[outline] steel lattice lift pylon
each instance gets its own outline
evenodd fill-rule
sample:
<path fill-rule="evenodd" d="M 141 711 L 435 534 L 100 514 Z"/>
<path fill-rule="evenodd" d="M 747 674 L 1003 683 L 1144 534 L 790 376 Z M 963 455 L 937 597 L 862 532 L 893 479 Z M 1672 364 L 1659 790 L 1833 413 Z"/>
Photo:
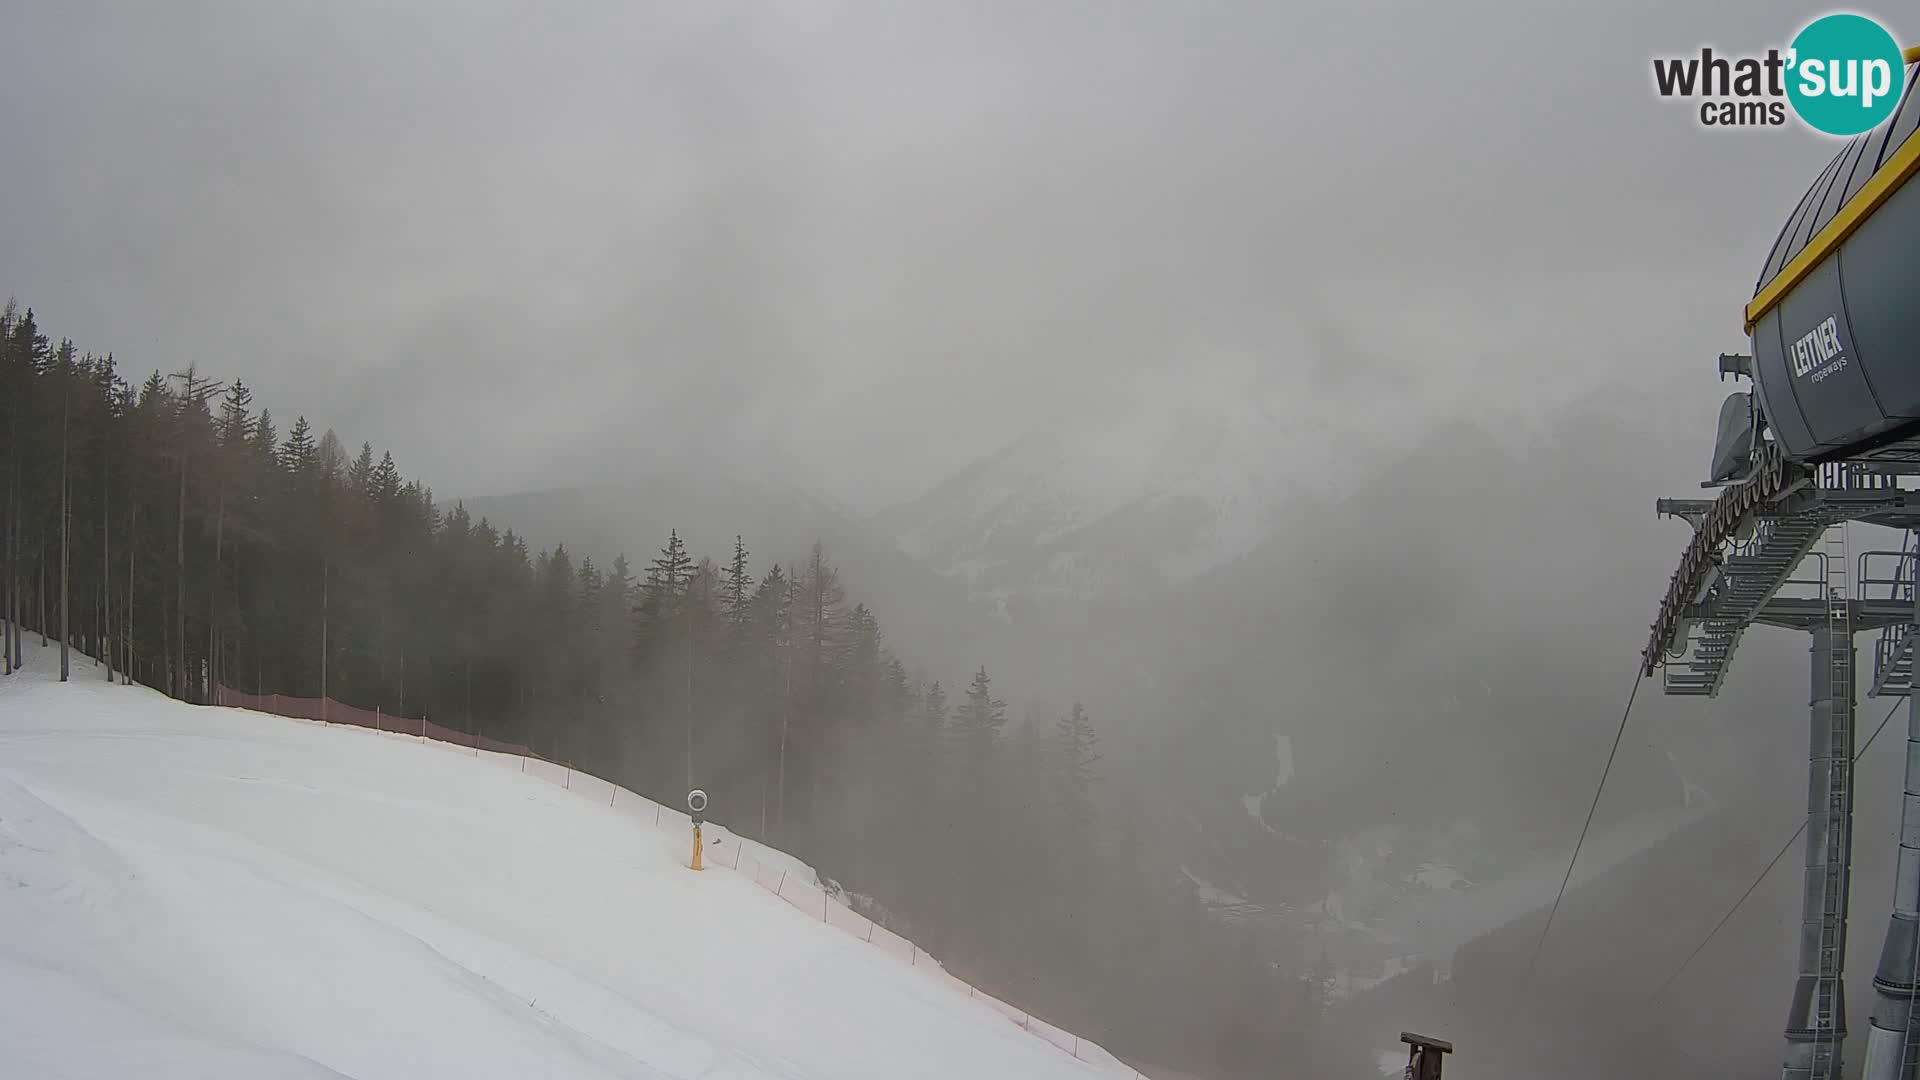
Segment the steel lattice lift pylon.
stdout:
<path fill-rule="evenodd" d="M 1786 1078 L 1839 1078 L 1847 1029 L 1843 982 L 1854 797 L 1855 632 L 1878 629 L 1871 689 L 1909 697 L 1909 738 L 1894 912 L 1876 973 L 1863 1080 L 1916 1080 L 1920 1025 L 1914 1020 L 1920 937 L 1920 703 L 1909 691 L 1913 680 L 1915 543 L 1852 558 L 1844 523 L 1859 521 L 1906 531 L 1920 527 L 1915 497 L 1901 482 L 1920 473 L 1920 246 L 1920 89 L 1920 47 L 1905 50 L 1902 101 L 1886 121 L 1849 139 L 1808 188 L 1779 231 L 1742 316 L 1752 355 L 1722 355 L 1720 374 L 1750 379 L 1753 387 L 1722 402 L 1708 485 L 1726 485 L 1716 500 L 1662 500 L 1659 510 L 1691 521 L 1695 531 L 1670 580 L 1642 656 L 1642 675 L 1659 675 L 1669 694 L 1714 696 L 1747 629 L 1759 623 L 1811 634 L 1812 686 L 1805 892 L 1797 977 L 1787 1031 Z M 1821 571 L 1809 581 L 1795 576 L 1811 558 Z"/>
<path fill-rule="evenodd" d="M 1851 552 L 1846 524 L 1857 521 L 1911 532 L 1920 526 L 1920 492 L 1902 486 L 1902 474 L 1920 473 L 1920 465 L 1849 462 L 1807 468 L 1775 461 L 1763 450 L 1755 454 L 1755 468 L 1713 500 L 1660 500 L 1658 513 L 1688 519 L 1695 531 L 1643 657 L 1643 674 L 1659 674 L 1668 694 L 1711 697 L 1719 693 L 1746 629 L 1756 624 L 1796 630 L 1811 636 L 1809 792 L 1803 905 L 1797 969 L 1785 1034 L 1788 1047 L 1782 1075 L 1790 1080 L 1835 1080 L 1841 1075 L 1847 1020 L 1844 980 L 1852 851 L 1856 684 L 1854 634 L 1879 630 L 1871 693 L 1906 694 L 1911 685 L 1916 547 L 1908 541 L 1897 551 Z M 1878 1075 L 1910 1078 L 1920 1028 L 1908 1037 L 1915 984 L 1916 898 L 1907 891 L 1897 898 L 1886 951 L 1875 979 L 1876 1003 L 1869 1035 L 1869 1061 L 1892 1057 L 1895 1070 Z M 1920 872 L 1920 835 L 1903 840 L 1901 859 Z M 1910 749 L 1920 748 L 1920 734 L 1910 734 Z"/>

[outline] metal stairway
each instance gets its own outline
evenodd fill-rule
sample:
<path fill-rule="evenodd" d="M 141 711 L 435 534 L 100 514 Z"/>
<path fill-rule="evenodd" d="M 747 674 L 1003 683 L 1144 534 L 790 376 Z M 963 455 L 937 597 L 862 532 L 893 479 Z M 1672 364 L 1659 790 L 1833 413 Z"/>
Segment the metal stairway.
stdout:
<path fill-rule="evenodd" d="M 1907 696 L 1911 691 L 1913 678 L 1915 633 L 1911 623 L 1882 628 L 1875 646 L 1873 675 L 1869 696 Z M 1912 604 L 1915 597 L 1915 563 L 1920 560 L 1920 538 L 1910 531 L 1904 535 L 1893 578 L 1882 580 L 1868 578 L 1866 564 L 1870 552 L 1862 555 L 1861 577 L 1863 594 L 1869 584 L 1884 584 L 1890 587 L 1890 597 Z"/>
<path fill-rule="evenodd" d="M 1721 554 L 1701 553 L 1706 570 L 1692 602 L 1679 610 L 1678 625 L 1661 665 L 1664 692 L 1682 696 L 1714 696 L 1723 685 L 1731 658 L 1747 629 L 1790 578 L 1829 527 L 1843 521 L 1863 519 L 1904 505 L 1907 494 L 1898 485 L 1899 478 L 1847 462 L 1818 465 L 1801 495 L 1742 516 L 1751 533 L 1744 541 L 1732 530 Z M 1896 632 L 1876 652 L 1876 670 L 1891 673 L 1900 665 L 1903 650 L 1910 680 L 1912 642 L 1900 643 Z M 1674 501 L 1679 510 L 1662 510 L 1690 518 L 1699 537 L 1707 517 L 1690 501 Z M 1848 564 L 1832 565 L 1831 558 L 1821 577 L 1838 580 L 1852 569 Z M 1905 598 L 1911 603 L 1914 573 L 1910 566 L 1904 573 Z M 1791 584 L 1812 586 L 1818 583 L 1802 579 Z M 1843 536 L 1839 550 L 1847 550 Z"/>
<path fill-rule="evenodd" d="M 1760 519 L 1749 541 L 1735 542 L 1708 588 L 1707 596 L 1688 614 L 1699 620 L 1687 640 L 1684 655 L 1668 659 L 1662 670 L 1666 693 L 1687 696 L 1713 696 L 1724 682 L 1730 660 L 1741 639 L 1763 605 L 1781 588 L 1831 523 L 1843 516 L 1840 511 L 1818 512 Z"/>

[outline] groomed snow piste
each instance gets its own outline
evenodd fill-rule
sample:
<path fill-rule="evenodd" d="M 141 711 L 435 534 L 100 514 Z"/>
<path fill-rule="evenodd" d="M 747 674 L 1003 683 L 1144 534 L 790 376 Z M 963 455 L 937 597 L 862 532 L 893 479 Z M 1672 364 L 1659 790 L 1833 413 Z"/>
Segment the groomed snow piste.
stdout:
<path fill-rule="evenodd" d="M 110 686 L 90 659 L 75 656 L 75 683 L 54 681 L 57 651 L 28 638 L 28 670 L 0 682 L 0 1075 L 18 1078 L 448 1078 L 655 1078 L 843 1080 L 955 1077 L 1110 1077 L 906 961 L 802 912 L 729 869 L 686 870 L 685 837 L 468 752 L 397 735 L 176 703 L 147 689 Z M 709 856 L 727 862 L 726 838 Z"/>

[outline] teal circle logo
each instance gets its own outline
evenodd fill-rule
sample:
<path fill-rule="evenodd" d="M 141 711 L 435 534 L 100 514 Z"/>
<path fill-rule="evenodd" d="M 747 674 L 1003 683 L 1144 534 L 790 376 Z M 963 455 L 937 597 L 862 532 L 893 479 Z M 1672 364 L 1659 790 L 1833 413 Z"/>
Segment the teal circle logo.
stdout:
<path fill-rule="evenodd" d="M 1901 48 L 1892 35 L 1874 20 L 1855 14 L 1831 14 L 1816 20 L 1801 30 L 1791 43 L 1787 95 L 1799 118 L 1816 130 L 1832 136 L 1853 136 L 1873 129 L 1890 117 L 1901 101 L 1906 75 Z"/>

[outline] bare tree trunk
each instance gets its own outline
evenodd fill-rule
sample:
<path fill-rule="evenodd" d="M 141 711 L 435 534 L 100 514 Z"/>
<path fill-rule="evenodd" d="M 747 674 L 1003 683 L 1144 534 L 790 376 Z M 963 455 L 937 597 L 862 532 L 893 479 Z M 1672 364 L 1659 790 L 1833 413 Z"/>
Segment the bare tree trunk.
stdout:
<path fill-rule="evenodd" d="M 49 624 L 47 605 L 46 566 L 47 561 L 46 538 L 42 532 L 38 547 L 38 587 L 36 593 L 40 641 L 43 648 L 49 644 L 47 629 Z"/>
<path fill-rule="evenodd" d="M 785 673 L 776 785 L 776 824 L 779 830 L 780 841 L 784 843 L 788 840 L 786 827 L 785 796 L 786 765 L 791 708 L 792 658 L 790 653 L 785 659 Z"/>
<path fill-rule="evenodd" d="M 70 643 L 69 564 L 66 494 L 63 482 L 62 503 L 62 529 L 60 555 L 60 588 L 59 605 L 60 633 L 60 680 L 64 682 L 70 679 Z"/>
<path fill-rule="evenodd" d="M 69 459 L 69 414 L 66 375 L 63 371 L 61 382 L 62 393 L 60 535 L 60 681 L 65 682 L 70 680 L 70 641 L 71 635 L 70 612 L 70 516 L 68 463 Z"/>
<path fill-rule="evenodd" d="M 323 556 L 323 583 L 320 670 L 320 689 L 322 720 L 326 719 L 328 692 L 328 602 L 330 561 Z"/>
<path fill-rule="evenodd" d="M 113 683 L 115 664 L 111 578 L 110 539 L 111 520 L 110 511 L 110 478 L 104 463 L 106 455 L 103 453 L 102 520 L 102 572 L 100 589 L 101 609 L 100 615 L 101 629 L 101 648 L 107 668 L 108 683 Z"/>
<path fill-rule="evenodd" d="M 175 657 L 173 677 L 170 681 L 175 698 L 186 700 L 186 657 L 185 624 L 186 586 L 184 563 L 184 535 L 187 470 L 186 448 L 184 444 L 186 426 L 183 417 L 181 455 L 178 479 L 178 494 L 176 528 L 176 593 L 174 619 L 173 648 L 171 655 Z"/>
<path fill-rule="evenodd" d="M 387 632 L 387 617 L 384 609 L 385 605 L 381 605 L 374 640 L 378 666 L 376 699 L 379 703 L 390 705 L 391 700 L 387 693 L 392 685 L 388 678 L 387 655 L 389 644 Z"/>
<path fill-rule="evenodd" d="M 215 681 L 215 659 L 218 655 L 217 636 L 219 604 L 218 597 L 222 560 L 225 485 L 221 484 L 217 504 L 214 556 L 209 588 L 208 662 L 209 697 L 212 697 L 212 686 Z"/>
<path fill-rule="evenodd" d="M 0 585 L 0 636 L 4 636 L 4 663 L 0 663 L 0 674 L 10 674 L 22 666 L 18 620 L 20 615 L 20 582 L 17 550 L 20 514 L 18 448 L 18 401 L 10 401 L 8 412 L 8 448 L 4 491 L 0 491 L 0 506 L 6 510 L 6 527 L 0 534 L 0 570 L 5 580 Z"/>
<path fill-rule="evenodd" d="M 24 632 L 23 621 L 27 611 L 25 572 L 22 563 L 21 549 L 23 544 L 24 514 L 21 471 L 16 457 L 12 479 L 14 518 L 12 527 L 11 554 L 13 588 L 12 607 L 12 628 L 14 665 L 16 669 L 24 666 Z"/>
<path fill-rule="evenodd" d="M 130 466 L 129 523 L 129 539 L 127 557 L 127 596 L 124 616 L 125 636 L 123 644 L 124 682 L 130 686 L 134 680 L 136 663 L 135 644 L 136 548 L 136 534 L 138 501 L 131 490 L 131 477 L 134 471 Z"/>
<path fill-rule="evenodd" d="M 11 674 L 17 666 L 16 662 L 13 624 L 16 616 L 15 595 L 16 586 L 13 562 L 13 538 L 17 513 L 14 506 L 13 487 L 14 468 L 10 438 L 9 459 L 5 476 L 5 490 L 0 492 L 0 508 L 5 510 L 5 526 L 0 531 L 0 674 Z"/>
<path fill-rule="evenodd" d="M 12 586 L 12 616 L 11 629 L 13 648 L 13 660 L 16 670 L 24 665 L 24 642 L 22 621 L 25 613 L 25 585 L 21 559 L 23 501 L 20 490 L 21 484 L 20 472 L 16 461 L 12 479 L 14 514 L 11 529 L 10 554 Z"/>
<path fill-rule="evenodd" d="M 16 452 L 11 471 L 11 500 L 13 508 L 10 526 L 9 554 L 11 589 L 11 633 L 13 663 L 16 671 L 24 665 L 22 620 L 25 613 L 25 585 L 20 553 L 24 510 L 21 492 L 21 475 Z"/>

